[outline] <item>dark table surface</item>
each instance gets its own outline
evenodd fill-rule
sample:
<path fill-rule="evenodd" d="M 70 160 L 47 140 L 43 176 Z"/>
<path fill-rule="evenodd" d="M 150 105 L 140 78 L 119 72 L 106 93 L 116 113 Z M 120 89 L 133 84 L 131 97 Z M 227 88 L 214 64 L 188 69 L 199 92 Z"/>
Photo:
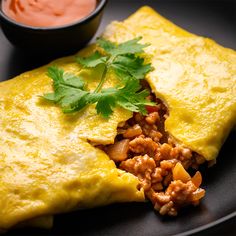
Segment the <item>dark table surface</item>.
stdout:
<path fill-rule="evenodd" d="M 100 27 L 96 35 L 100 35 L 108 23 L 113 20 L 121 20 L 127 17 L 142 5 L 148 5 L 154 7 L 158 12 L 178 25 L 194 33 L 212 38 L 219 43 L 224 46 L 236 49 L 236 6 L 235 1 L 223 0 L 152 0 L 110 0 L 108 4 Z M 52 56 L 47 56 L 46 51 L 44 56 L 36 55 L 29 55 L 13 47 L 6 39 L 0 30 L 0 81 L 11 78 L 23 72 L 44 64 L 45 64 L 55 58 Z M 214 225 L 209 229 L 207 229 L 202 232 L 194 234 L 198 236 L 211 235 L 226 235 L 230 236 L 236 235 L 236 218 L 234 217 L 222 223 Z M 225 144 L 229 146 L 228 153 L 235 159 L 235 147 L 236 136 L 234 131 L 230 138 L 231 141 Z M 117 210 L 119 214 L 123 214 L 123 208 L 118 206 L 114 206 L 112 211 Z M 109 231 L 98 231 L 97 231 L 99 235 L 114 235 Z M 143 206 L 141 206 L 136 208 L 134 214 L 138 213 L 143 211 Z M 24 232 L 13 231 L 12 234 L 16 235 L 20 234 L 24 236 Z M 214 224 L 221 221 L 221 218 L 216 222 L 214 218 L 211 223 Z M 231 212 L 235 215 L 235 203 Z M 233 176 L 233 182 L 235 183 L 235 173 Z M 108 206 L 108 210 L 104 209 L 105 213 L 110 211 Z M 54 235 L 58 234 L 58 231 L 54 231 Z M 81 235 L 87 235 L 85 231 Z M 141 233 L 137 231 L 137 235 L 141 235 Z M 90 235 L 97 235 L 94 232 Z M 144 210 L 147 211 L 146 205 Z M 63 220 L 59 220 L 59 222 L 63 222 Z M 69 231 L 68 235 L 73 231 Z M 219 163 L 224 163 L 219 160 Z M 93 227 L 88 224 L 88 227 Z M 221 194 L 224 196 L 225 192 Z M 135 209 L 131 207 L 130 210 Z M 124 235 L 127 233 L 125 230 Z"/>

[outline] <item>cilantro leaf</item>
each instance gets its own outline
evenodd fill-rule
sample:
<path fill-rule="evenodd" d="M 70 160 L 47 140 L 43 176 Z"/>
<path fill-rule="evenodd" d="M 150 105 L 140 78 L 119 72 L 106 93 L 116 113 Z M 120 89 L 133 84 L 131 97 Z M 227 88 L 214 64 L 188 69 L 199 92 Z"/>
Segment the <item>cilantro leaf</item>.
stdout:
<path fill-rule="evenodd" d="M 110 41 L 106 40 L 102 38 L 98 38 L 100 39 L 97 39 L 97 43 L 100 47 L 104 49 L 106 53 L 111 55 L 112 53 L 113 55 L 113 51 L 116 47 L 116 44 L 115 44 Z"/>
<path fill-rule="evenodd" d="M 67 113 L 76 111 L 80 110 L 87 105 L 87 101 L 86 98 L 88 95 L 90 93 L 84 90 L 85 84 L 83 80 L 79 77 L 72 74 L 66 73 L 61 69 L 55 66 L 48 68 L 48 75 L 53 81 L 54 93 L 49 93 L 44 95 L 43 97 L 48 100 L 55 103 L 60 105 L 62 108 L 63 112 Z"/>
<path fill-rule="evenodd" d="M 89 56 L 90 57 L 83 58 L 78 56 L 76 59 L 76 61 L 84 67 L 86 67 L 90 68 L 98 66 L 100 64 L 105 64 L 107 60 L 108 57 L 106 56 L 102 56 L 97 50 L 96 52 Z"/>
<path fill-rule="evenodd" d="M 86 84 L 83 79 L 79 76 L 63 72 L 65 71 L 55 66 L 48 68 L 48 75 L 53 81 L 54 92 L 52 93 L 44 94 L 44 98 L 59 105 L 64 113 L 78 112 L 89 104 L 96 104 L 96 112 L 105 118 L 109 118 L 117 105 L 133 112 L 141 112 L 142 114 L 146 114 L 146 105 L 153 106 L 156 104 L 147 100 L 150 91 L 142 90 L 142 87 L 139 81 L 145 78 L 146 74 L 152 70 L 151 64 L 145 63 L 144 59 L 139 55 L 148 44 L 140 44 L 139 42 L 142 38 L 136 38 L 120 44 L 113 43 L 104 39 L 98 39 L 97 44 L 104 50 L 102 55 L 98 50 L 86 58 L 78 57 L 77 56 L 76 61 L 85 68 L 89 68 L 92 70 L 99 65 L 103 65 L 103 70 L 102 74 L 98 76 L 100 80 L 95 90 L 91 91 L 86 91 Z M 107 79 L 107 71 L 112 70 L 121 82 L 118 87 L 102 88 Z"/>
<path fill-rule="evenodd" d="M 111 91 L 114 90 L 111 88 L 109 92 L 109 88 L 107 91 L 102 91 L 102 96 L 98 99 L 96 107 L 97 113 L 102 115 L 104 118 L 108 118 L 112 115 L 114 107 L 116 106 L 117 100 L 116 102 L 117 98 L 116 95 L 116 90 L 114 89 L 115 91 Z"/>
<path fill-rule="evenodd" d="M 64 71 L 60 69 L 59 69 L 55 66 L 51 66 L 53 67 L 49 67 L 47 73 L 48 76 L 53 79 L 54 84 L 53 84 L 55 88 L 60 82 L 63 82 L 63 75 Z"/>
<path fill-rule="evenodd" d="M 117 104 L 122 107 L 128 110 L 135 112 L 141 112 L 142 114 L 146 114 L 146 110 L 145 106 L 148 105 L 153 106 L 156 104 L 147 100 L 147 95 L 148 97 L 149 93 L 147 90 L 144 90 L 140 91 L 141 87 L 141 86 L 137 80 L 131 80 L 121 89 L 119 91 L 118 95 L 119 99 L 117 100 Z"/>
<path fill-rule="evenodd" d="M 114 57 L 119 56 L 117 55 L 132 54 L 140 53 L 144 52 L 143 49 L 148 46 L 150 45 L 148 44 L 141 44 L 137 43 L 141 40 L 141 36 L 137 38 L 133 39 L 117 45 L 108 41 L 104 39 L 100 39 L 97 41 L 98 45 L 106 51 L 106 52 Z"/>
<path fill-rule="evenodd" d="M 57 99 L 55 99 L 55 94 L 53 93 L 47 93 L 42 96 L 42 97 L 51 102 L 53 102 Z"/>
<path fill-rule="evenodd" d="M 63 73 L 63 78 L 65 82 L 64 83 L 69 86 L 76 88 L 83 89 L 85 85 L 85 82 L 79 77 L 69 73 Z"/>
<path fill-rule="evenodd" d="M 110 116 L 113 112 L 114 107 L 118 106 L 122 107 L 127 110 L 129 110 L 133 112 L 141 112 L 142 114 L 146 114 L 146 111 L 145 106 L 148 105 L 152 106 L 156 104 L 147 100 L 147 96 L 149 95 L 149 91 L 145 90 L 140 91 L 141 87 L 141 86 L 138 81 L 133 79 L 133 80 L 127 82 L 124 87 L 120 88 L 111 88 L 103 89 L 100 94 L 101 94 L 97 99 L 97 103 L 96 110 L 97 108 L 97 113 L 102 115 L 105 118 L 109 118 Z"/>
<path fill-rule="evenodd" d="M 55 66 L 52 66 L 48 68 L 48 72 L 47 74 L 53 81 L 53 85 L 55 90 L 59 89 L 62 85 L 66 86 L 70 86 L 76 88 L 83 89 L 85 85 L 85 83 L 81 78 L 70 73 L 65 73 L 64 70 L 61 69 Z"/>
<path fill-rule="evenodd" d="M 106 80 L 106 75 L 109 70 L 112 69 L 120 80 L 121 82 L 125 83 L 126 81 L 134 78 L 139 80 L 144 78 L 147 73 L 151 71 L 152 68 L 150 64 L 145 64 L 144 59 L 138 56 L 137 53 L 142 53 L 144 48 L 148 46 L 148 44 L 140 44 L 141 36 L 132 40 L 130 40 L 120 44 L 116 44 L 109 41 L 101 38 L 97 40 L 97 44 L 103 49 L 106 55 L 101 55 L 98 51 L 86 58 L 82 58 L 78 57 L 77 62 L 81 64 L 83 67 L 88 68 L 95 67 L 100 64 L 104 64 L 104 70 L 100 82 L 94 92 L 99 92 Z"/>
<path fill-rule="evenodd" d="M 89 92 L 87 92 L 82 90 L 79 92 L 75 93 L 65 96 L 63 100 L 59 103 L 61 105 L 63 113 L 72 113 L 78 111 L 79 111 L 85 107 L 89 104 Z"/>
<path fill-rule="evenodd" d="M 140 57 L 138 57 L 132 54 L 128 54 L 130 55 L 121 55 L 116 58 L 113 62 L 111 66 L 114 70 L 114 71 L 118 76 L 119 77 L 125 77 L 128 75 L 135 78 L 139 80 L 144 78 L 146 74 L 152 70 L 151 64 L 144 64 L 144 59 Z"/>

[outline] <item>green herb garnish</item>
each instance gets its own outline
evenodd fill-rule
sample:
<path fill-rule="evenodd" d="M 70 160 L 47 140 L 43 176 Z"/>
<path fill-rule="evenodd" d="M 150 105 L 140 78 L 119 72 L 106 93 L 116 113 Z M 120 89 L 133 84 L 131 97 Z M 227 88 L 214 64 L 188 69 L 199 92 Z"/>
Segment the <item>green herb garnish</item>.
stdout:
<path fill-rule="evenodd" d="M 138 43 L 141 38 L 137 38 L 121 44 L 115 44 L 104 39 L 98 39 L 97 43 L 99 47 L 99 51 L 97 51 L 91 55 L 85 58 L 79 57 L 76 58 L 77 62 L 85 68 L 90 68 L 91 70 L 99 66 L 103 66 L 103 70 L 99 84 L 94 91 L 88 91 L 86 88 L 86 84 L 82 77 L 67 73 L 57 67 L 48 67 L 48 75 L 53 81 L 54 93 L 45 94 L 43 97 L 50 101 L 60 105 L 64 113 L 70 113 L 79 111 L 89 104 L 96 104 L 97 113 L 102 115 L 105 118 L 109 118 L 116 106 L 119 106 L 131 111 L 146 114 L 145 106 L 148 105 L 156 105 L 146 99 L 149 94 L 148 90 L 141 90 L 140 80 L 144 78 L 147 73 L 151 71 L 151 64 L 145 64 L 144 59 L 139 56 L 140 53 L 143 53 L 143 49 L 149 45 Z M 116 87 L 102 89 L 107 77 L 107 73 L 110 69 L 113 71 L 120 82 Z"/>

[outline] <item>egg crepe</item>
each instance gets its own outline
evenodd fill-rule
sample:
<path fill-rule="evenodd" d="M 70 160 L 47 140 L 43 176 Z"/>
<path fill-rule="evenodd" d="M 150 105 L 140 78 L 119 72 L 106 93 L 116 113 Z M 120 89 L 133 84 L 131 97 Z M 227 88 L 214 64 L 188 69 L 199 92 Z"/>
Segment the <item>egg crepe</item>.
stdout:
<path fill-rule="evenodd" d="M 96 114 L 95 106 L 91 106 L 74 115 L 66 115 L 61 112 L 60 108 L 43 101 L 39 96 L 52 89 L 51 81 L 46 74 L 47 66 L 23 74 L 11 80 L 0 83 L 0 146 L 0 229 L 7 229 L 21 222 L 25 222 L 35 218 L 78 209 L 94 207 L 109 204 L 114 202 L 135 201 L 144 201 L 143 191 L 137 189 L 138 179 L 133 175 L 117 169 L 115 165 L 104 152 L 92 146 L 90 142 L 104 145 L 113 143 L 116 135 L 116 130 L 119 123 L 128 120 L 133 114 L 123 109 L 116 109 L 112 117 L 108 121 Z M 236 119 L 236 85 L 235 81 L 236 63 L 236 53 L 232 50 L 223 48 L 211 40 L 196 36 L 181 29 L 163 18 L 150 8 L 144 6 L 133 15 L 123 22 L 115 22 L 108 26 L 103 37 L 118 43 L 141 36 L 143 41 L 151 44 L 146 50 L 145 56 L 147 61 L 151 62 L 155 69 L 149 74 L 147 79 L 154 93 L 165 102 L 169 110 L 169 116 L 165 124 L 165 129 L 180 143 L 202 155 L 208 160 L 214 160 Z M 78 74 L 83 73 L 89 82 L 89 89 L 94 89 L 99 80 L 96 76 L 100 71 L 82 70 L 74 61 L 74 57 L 66 57 L 50 63 L 62 68 L 67 72 Z M 80 52 L 81 56 L 90 55 L 95 47 L 91 46 Z M 110 73 L 106 87 L 116 84 L 116 79 Z"/>

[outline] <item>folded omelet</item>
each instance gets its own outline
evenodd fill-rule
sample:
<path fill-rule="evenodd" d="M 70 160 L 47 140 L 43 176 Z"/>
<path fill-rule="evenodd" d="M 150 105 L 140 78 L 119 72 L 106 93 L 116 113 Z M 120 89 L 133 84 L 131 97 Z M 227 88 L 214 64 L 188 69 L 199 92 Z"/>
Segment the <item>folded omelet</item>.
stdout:
<path fill-rule="evenodd" d="M 222 145 L 232 128 L 236 123 L 236 51 L 222 47 L 212 40 L 192 34 L 180 28 L 161 16 L 149 7 L 143 7 L 123 22 L 115 22 L 109 25 L 104 34 L 107 39 L 119 43 L 140 36 L 144 37 L 141 41 L 152 45 L 145 50 L 147 60 L 152 63 L 154 70 L 149 74 L 147 79 L 154 93 L 167 105 L 169 112 L 169 116 L 165 123 L 165 129 L 171 135 L 180 143 L 203 156 L 207 160 L 211 160 L 215 159 Z"/>
<path fill-rule="evenodd" d="M 75 210 L 81 208 L 89 208 L 109 204 L 114 202 L 135 201 L 144 201 L 143 191 L 137 189 L 138 179 L 133 175 L 117 169 L 113 161 L 102 151 L 92 146 L 89 142 L 104 144 L 113 143 L 116 135 L 117 124 L 130 118 L 131 113 L 121 109 L 117 109 L 111 119 L 107 120 L 96 114 L 96 110 L 93 106 L 75 115 L 66 115 L 62 113 L 59 107 L 46 103 L 38 96 L 51 89 L 51 80 L 46 76 L 47 66 L 23 74 L 13 79 L 0 83 L 0 142 L 1 146 L 0 157 L 0 229 L 7 229 L 17 224 L 37 217 Z M 91 70 L 81 72 L 81 68 L 75 63 L 75 57 L 68 57 L 52 62 L 65 70 L 75 73 L 87 73 L 89 78 L 93 77 Z M 91 89 L 96 83 L 96 78 L 89 85 Z M 87 50 L 91 51 L 92 47 L 80 53 L 85 56 Z M 113 81 L 111 76 L 107 83 L 112 85 Z M 44 218 L 40 218 L 40 222 L 44 222 Z M 34 219 L 33 224 L 37 224 Z"/>
<path fill-rule="evenodd" d="M 137 201 L 144 201 L 144 191 L 138 189 L 138 179 L 133 175 L 117 169 L 113 161 L 102 151 L 96 148 L 91 144 L 100 144 L 104 145 L 113 143 L 116 135 L 117 126 L 131 117 L 131 113 L 118 107 L 108 121 L 96 114 L 95 106 L 91 106 L 74 115 L 66 115 L 62 113 L 60 108 L 43 101 L 39 96 L 52 89 L 51 79 L 46 76 L 47 66 L 41 68 L 25 73 L 13 79 L 0 83 L 0 192 L 0 229 L 4 230 L 16 225 L 50 225 L 51 215 L 83 208 L 89 208 L 109 204 L 114 202 Z M 221 47 L 211 40 L 196 36 L 181 29 L 163 18 L 150 8 L 144 6 L 133 15 L 123 22 L 115 22 L 108 26 L 104 34 L 106 39 L 119 43 L 142 35 L 142 41 L 152 44 L 146 50 L 145 56 L 147 61 L 151 62 L 155 69 L 149 74 L 147 79 L 154 93 L 165 102 L 169 110 L 169 116 L 165 124 L 165 128 L 178 142 L 203 156 L 208 160 L 216 158 L 220 148 L 236 120 L 236 53 L 232 50 Z M 99 80 L 96 76 L 99 72 L 100 68 L 93 72 L 79 67 L 73 56 L 54 61 L 49 65 L 57 65 L 66 71 L 87 76 L 90 90 L 95 88 Z M 94 50 L 94 46 L 90 46 L 80 52 L 81 56 L 89 55 Z M 105 86 L 113 85 L 117 82 L 111 74 Z"/>

